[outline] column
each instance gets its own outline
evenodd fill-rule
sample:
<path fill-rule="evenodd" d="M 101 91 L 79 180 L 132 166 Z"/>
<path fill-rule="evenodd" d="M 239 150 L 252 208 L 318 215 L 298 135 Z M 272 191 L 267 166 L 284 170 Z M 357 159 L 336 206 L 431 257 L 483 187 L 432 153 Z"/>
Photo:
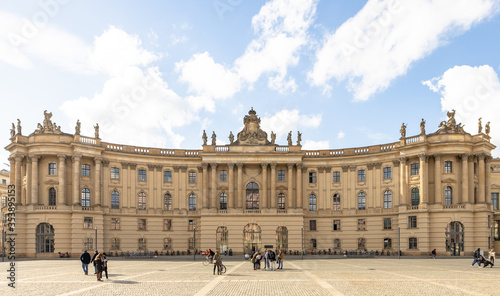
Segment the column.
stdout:
<path fill-rule="evenodd" d="M 182 207 L 179 208 L 183 209 L 189 209 L 189 195 L 187 192 L 187 185 L 188 181 L 187 174 L 187 166 L 180 166 L 180 183 L 182 187 L 181 188 L 181 192 L 179 196 L 179 202 Z"/>
<path fill-rule="evenodd" d="M 303 168 L 301 164 L 300 163 L 295 166 L 297 166 L 296 171 L 297 188 L 296 195 L 296 202 L 297 208 L 302 209 L 303 207 L 303 201 L 302 182 L 302 172 Z"/>
<path fill-rule="evenodd" d="M 172 200 L 174 210 L 178 210 L 182 207 L 179 206 L 179 195 L 181 194 L 180 192 L 179 185 L 180 187 L 181 178 L 179 177 L 179 173 L 180 167 L 178 166 L 173 166 L 173 178 L 172 183 L 174 186 L 174 194 L 172 195 L 173 201 Z"/>
<path fill-rule="evenodd" d="M 374 179 L 374 183 L 375 193 L 375 201 L 374 206 L 378 208 L 383 208 L 383 199 L 381 190 L 382 176 L 381 167 L 382 163 L 375 163 Z"/>
<path fill-rule="evenodd" d="M 370 162 L 367 166 L 368 171 L 366 174 L 367 184 L 366 201 L 366 209 L 372 208 L 374 207 L 374 203 L 375 195 L 373 189 L 374 179 L 373 181 L 374 164 Z"/>
<path fill-rule="evenodd" d="M 228 209 L 230 209 L 235 208 L 235 204 L 234 185 L 234 163 L 228 163 L 228 176 L 229 186 L 228 205 Z"/>
<path fill-rule="evenodd" d="M 468 203 L 469 201 L 468 192 L 468 161 L 469 155 L 465 154 L 461 156 L 462 164 L 461 170 L 462 176 L 461 200 L 461 203 Z"/>
<path fill-rule="evenodd" d="M 155 210 L 161 210 L 165 207 L 163 206 L 164 202 L 164 194 L 162 188 L 163 181 L 162 179 L 163 165 L 156 165 L 155 168 L 155 173 L 156 179 L 155 177 L 154 191 L 155 201 L 156 201 L 153 206 Z"/>
<path fill-rule="evenodd" d="M 324 176 L 323 174 L 324 180 L 323 184 L 324 208 L 325 210 L 332 209 L 333 203 L 333 198 L 331 194 L 330 189 L 332 177 L 330 175 L 332 167 L 324 167 Z"/>
<path fill-rule="evenodd" d="M 395 183 L 395 185 L 393 193 L 393 207 L 398 206 L 401 204 L 400 195 L 400 176 L 401 172 L 400 167 L 400 161 L 398 160 L 393 160 L 393 170 L 395 170 L 391 173 L 394 174 L 391 176 Z"/>
<path fill-rule="evenodd" d="M 21 204 L 22 183 L 21 168 L 22 163 L 24 156 L 20 155 L 21 154 L 16 154 L 15 157 L 15 203 L 17 204 Z M 37 174 L 37 178 L 36 180 L 37 182 L 36 185 L 38 189 L 38 172 Z M 32 157 L 36 157 L 36 164 L 38 164 L 38 156 L 34 156 Z M 36 204 L 38 204 L 38 200 L 37 199 Z"/>
<path fill-rule="evenodd" d="M 295 208 L 295 206 L 293 203 L 293 177 L 292 179 L 293 173 L 293 169 L 294 165 L 293 163 L 289 163 L 287 164 L 288 170 L 288 190 L 287 203 L 289 206 L 289 208 Z"/>
<path fill-rule="evenodd" d="M 323 176 L 324 172 L 324 167 L 317 167 L 317 185 L 318 185 L 316 193 L 317 210 L 324 210 L 326 207 L 325 203 L 325 198 L 323 190 L 324 186 L 324 180 Z"/>
<path fill-rule="evenodd" d="M 349 183 L 350 185 L 349 178 L 349 166 L 345 164 L 342 168 L 341 182 L 342 186 L 341 206 L 341 210 L 343 208 L 347 209 L 350 208 L 349 201 L 350 200 L 349 195 Z"/>
<path fill-rule="evenodd" d="M 155 166 L 157 165 L 152 164 L 148 164 L 147 175 L 147 180 L 146 178 L 147 183 L 148 193 L 146 201 L 146 209 L 156 208 L 155 207 L 155 199 L 157 199 L 157 193 L 156 195 L 154 191 L 155 177 Z"/>
<path fill-rule="evenodd" d="M 469 155 L 468 160 L 468 177 L 469 175 L 468 182 L 468 190 L 469 197 L 468 199 L 470 204 L 475 204 L 474 187 L 474 166 L 475 156 L 473 155 Z"/>
<path fill-rule="evenodd" d="M 101 164 L 102 158 L 98 157 L 95 157 L 94 159 L 96 171 L 95 176 L 95 185 L 94 192 L 95 190 L 94 197 L 95 195 L 94 205 L 99 207 L 102 203 L 101 198 Z"/>
<path fill-rule="evenodd" d="M 80 163 L 82 155 L 76 155 L 76 154 L 72 156 L 73 166 L 73 179 L 72 184 L 73 190 L 73 204 L 76 205 L 81 205 L 80 198 L 80 171 L 81 167 Z"/>
<path fill-rule="evenodd" d="M 427 181 L 426 179 L 428 174 L 427 169 L 427 155 L 425 154 L 421 154 L 419 155 L 420 165 L 419 175 L 420 179 L 420 189 L 421 203 L 424 204 L 428 204 L 429 199 L 428 198 L 428 189 L 427 191 L 428 186 Z"/>
<path fill-rule="evenodd" d="M 218 208 L 217 203 L 217 189 L 216 185 L 217 173 L 216 168 L 217 170 L 217 165 L 216 163 L 212 163 L 210 164 L 211 168 L 211 189 L 212 187 L 211 194 L 211 208 Z"/>
<path fill-rule="evenodd" d="M 202 166 L 202 208 L 205 209 L 209 208 L 209 201 L 207 191 L 208 182 L 207 179 L 208 169 L 207 171 L 208 165 L 207 163 L 203 163 Z"/>
<path fill-rule="evenodd" d="M 407 205 L 409 204 L 408 199 L 408 195 L 407 188 L 408 184 L 406 179 L 407 171 L 407 158 L 405 157 L 400 157 L 400 204 L 403 205 Z"/>
<path fill-rule="evenodd" d="M 486 168 L 485 189 L 485 194 L 486 202 L 487 204 L 491 204 L 491 170 L 490 168 L 492 156 L 486 156 L 485 160 L 486 164 L 485 170 Z"/>
<path fill-rule="evenodd" d="M 129 183 L 129 178 L 128 163 L 121 162 L 122 168 L 122 172 L 120 176 L 121 180 L 122 178 L 123 186 L 120 195 L 120 206 L 123 208 L 128 208 L 130 207 L 130 203 L 129 201 L 130 195 L 128 191 Z"/>
<path fill-rule="evenodd" d="M 111 194 L 109 188 L 109 182 L 111 174 L 110 171 L 109 164 L 109 160 L 103 159 L 102 162 L 102 188 L 101 195 L 102 193 L 101 200 L 101 205 L 111 207 Z M 121 199 L 120 201 L 120 206 L 122 206 L 123 205 Z M 123 196 L 120 196 L 120 198 L 123 199 Z M 119 177 L 122 177 L 121 173 Z"/>
<path fill-rule="evenodd" d="M 260 207 L 261 209 L 265 209 L 269 208 L 267 194 L 268 187 L 267 184 L 267 170 L 268 164 L 266 163 L 262 164 L 261 163 L 262 171 L 262 202 Z"/>
<path fill-rule="evenodd" d="M 130 189 L 128 190 L 129 194 L 129 203 L 130 207 L 137 209 L 138 207 L 138 193 L 136 190 L 136 185 L 138 182 L 138 177 L 136 168 L 137 164 L 135 163 L 129 163 L 129 183 Z M 146 198 L 149 198 L 149 195 L 147 195 Z"/>
<path fill-rule="evenodd" d="M 62 205 L 66 205 L 66 164 L 65 166 L 66 155 L 62 154 L 58 154 L 57 156 L 59 160 L 58 167 L 58 181 L 59 183 L 57 195 L 57 204 Z"/>
<path fill-rule="evenodd" d="M 271 208 L 276 209 L 278 205 L 277 205 L 276 186 L 276 169 L 277 165 L 276 163 L 272 163 L 270 164 L 271 168 L 271 188 L 270 192 L 271 196 Z M 285 206 L 286 208 L 290 208 L 290 206 L 287 202 Z"/>
<path fill-rule="evenodd" d="M 26 157 L 26 167 L 27 165 L 26 172 L 26 203 L 27 205 L 32 203 L 31 198 L 31 194 L 32 174 L 32 164 L 31 159 L 30 157 Z"/>
<path fill-rule="evenodd" d="M 238 176 L 237 199 L 237 208 L 244 208 L 243 203 L 243 194 L 242 190 L 243 184 L 242 172 L 243 164 L 241 163 L 237 163 Z"/>
<path fill-rule="evenodd" d="M 351 208 L 357 209 L 358 205 L 358 197 L 356 189 L 357 182 L 356 169 L 356 165 L 350 165 L 349 168 L 349 175 L 350 184 L 349 188 L 351 189 L 351 193 L 353 193 L 348 196 L 351 197 L 352 195 L 352 199 L 350 200 L 350 204 Z"/>
<path fill-rule="evenodd" d="M 38 159 L 41 157 L 37 155 L 33 155 L 35 156 L 30 156 L 31 158 L 31 203 L 35 205 L 39 204 L 38 203 Z M 17 180 L 17 156 L 16 158 L 16 182 Z M 18 188 L 17 185 L 16 183 L 16 188 Z M 19 186 L 20 190 L 21 186 Z M 16 192 L 17 194 L 17 189 Z"/>
<path fill-rule="evenodd" d="M 479 154 L 478 157 L 478 203 L 485 203 L 485 154 Z"/>
<path fill-rule="evenodd" d="M 20 200 L 17 200 L 16 203 L 19 204 L 26 205 L 26 192 L 25 190 L 21 190 L 21 196 Z M 26 163 L 21 162 L 21 180 L 27 175 L 26 168 Z M 23 185 L 23 181 L 21 181 L 21 185 L 22 183 Z M 27 182 L 26 184 L 28 184 Z M 48 202 L 47 203 L 48 205 Z"/>

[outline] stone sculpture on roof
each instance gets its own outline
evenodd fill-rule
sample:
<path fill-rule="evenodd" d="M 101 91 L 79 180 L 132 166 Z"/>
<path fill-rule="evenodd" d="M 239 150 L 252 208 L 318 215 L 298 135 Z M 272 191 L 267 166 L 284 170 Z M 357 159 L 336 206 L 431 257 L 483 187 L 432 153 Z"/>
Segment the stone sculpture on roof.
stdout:
<path fill-rule="evenodd" d="M 455 115 L 455 111 L 454 108 L 451 112 L 447 112 L 448 120 L 449 121 L 442 121 L 439 125 L 439 130 L 435 132 L 436 134 L 451 133 L 465 133 L 463 124 L 462 123 L 456 124 Z"/>
<path fill-rule="evenodd" d="M 244 118 L 244 127 L 242 131 L 238 133 L 236 141 L 231 145 L 271 145 L 267 138 L 267 133 L 260 128 L 260 124 L 261 120 L 257 115 L 256 117 L 256 110 L 255 112 L 252 107 L 248 114 Z"/>
<path fill-rule="evenodd" d="M 51 122 L 52 113 L 47 112 L 47 110 L 44 110 L 44 117 L 43 126 L 39 123 L 37 124 L 37 128 L 34 133 L 35 134 L 62 134 L 60 126 L 57 126 L 57 124 Z"/>

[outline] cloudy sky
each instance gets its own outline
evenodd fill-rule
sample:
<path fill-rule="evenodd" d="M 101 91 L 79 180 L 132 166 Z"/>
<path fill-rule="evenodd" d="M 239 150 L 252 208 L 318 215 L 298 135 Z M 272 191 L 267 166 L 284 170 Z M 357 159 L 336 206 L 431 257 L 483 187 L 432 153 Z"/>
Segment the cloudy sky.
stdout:
<path fill-rule="evenodd" d="M 0 143 L 4 148 L 9 142 L 9 128 L 19 118 L 22 122 L 23 134 L 30 134 L 43 119 L 43 110 L 49 110 L 64 132 L 73 133 L 76 120 L 82 121 L 82 135 L 93 136 L 93 124 L 100 123 L 102 141 L 140 146 L 191 149 L 200 149 L 202 130 L 217 132 L 219 145 L 228 143 L 229 132 L 238 133 L 243 125 L 242 118 L 252 106 L 261 118 L 263 130 L 277 132 L 277 144 L 286 144 L 287 131 L 302 131 L 303 149 L 333 149 L 366 146 L 398 141 L 401 123 L 408 123 L 407 136 L 419 134 L 420 119 L 426 119 L 428 133 L 434 132 L 448 110 L 455 109 L 457 121 L 462 122 L 467 132 L 477 134 L 477 118 L 482 117 L 484 123 L 491 121 L 492 143 L 500 145 L 500 31 L 499 0 L 395 0 L 381 1 L 293 0 L 123 1 L 36 0 L 38 1 L 0 1 L 0 94 L 3 110 L 0 122 Z M 0 168 L 6 168 L 8 154 L 0 151 Z"/>

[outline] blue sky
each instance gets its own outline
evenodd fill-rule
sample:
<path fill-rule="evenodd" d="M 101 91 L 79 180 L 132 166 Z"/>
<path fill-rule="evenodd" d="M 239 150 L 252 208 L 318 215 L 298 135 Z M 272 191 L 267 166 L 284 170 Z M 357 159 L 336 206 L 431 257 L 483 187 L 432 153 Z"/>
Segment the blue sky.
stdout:
<path fill-rule="evenodd" d="M 303 149 L 333 149 L 366 146 L 398 141 L 401 123 L 408 123 L 407 136 L 419 134 L 420 119 L 425 118 L 427 134 L 436 131 L 439 122 L 446 119 L 446 110 L 457 109 L 456 120 L 464 123 L 466 132 L 476 135 L 478 117 L 491 122 L 492 143 L 500 144 L 500 82 L 498 76 L 500 69 L 500 32 L 499 2 L 494 0 L 348 1 L 281 0 L 261 1 L 236 0 L 182 1 L 97 1 L 42 0 L 38 1 L 4 1 L 0 3 L 0 94 L 4 109 L 0 122 L 2 128 L 0 143 L 4 148 L 9 142 L 9 129 L 18 117 L 22 122 L 24 136 L 32 133 L 43 119 L 43 111 L 48 109 L 63 132 L 73 133 L 77 118 L 82 122 L 82 134 L 93 137 L 93 125 L 99 121 L 103 141 L 137 146 L 200 149 L 202 130 L 218 133 L 217 144 L 227 144 L 229 132 L 238 133 L 243 125 L 242 118 L 252 106 L 261 118 L 263 130 L 278 132 L 277 143 L 285 145 L 287 132 L 292 130 L 295 143 L 297 130 L 302 131 Z M 8 153 L 4 150 L 0 155 L 0 168 L 6 168 Z"/>

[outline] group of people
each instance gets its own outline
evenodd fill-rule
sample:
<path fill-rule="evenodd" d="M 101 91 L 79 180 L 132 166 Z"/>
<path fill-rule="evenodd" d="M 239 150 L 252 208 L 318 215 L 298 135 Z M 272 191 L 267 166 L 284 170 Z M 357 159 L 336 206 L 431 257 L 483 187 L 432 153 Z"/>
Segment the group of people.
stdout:
<path fill-rule="evenodd" d="M 87 274 L 88 276 L 88 265 L 93 262 L 94 268 L 94 273 L 97 277 L 97 281 L 102 281 L 102 274 L 104 271 L 107 280 L 108 278 L 108 272 L 107 268 L 108 264 L 108 260 L 106 256 L 106 253 L 101 253 L 97 250 L 94 251 L 94 254 L 92 259 L 86 249 L 81 255 L 80 258 L 81 263 L 82 261 L 82 268 L 86 276 Z"/>
<path fill-rule="evenodd" d="M 254 270 L 261 269 L 261 260 L 265 264 L 263 270 L 270 270 L 283 269 L 283 265 L 284 253 L 280 249 L 277 255 L 273 250 L 267 249 L 266 248 L 263 254 L 258 251 L 252 255 L 251 262 L 254 266 Z M 276 267 L 276 262 L 278 263 L 277 266 L 279 267 Z"/>
<path fill-rule="evenodd" d="M 494 249 L 491 249 L 487 260 L 481 253 L 480 247 L 476 250 L 475 250 L 473 255 L 474 257 L 471 267 L 472 265 L 472 267 L 477 263 L 480 269 L 488 266 L 490 266 L 491 269 L 494 265 L 494 262 L 496 258 Z M 480 265 L 483 264 L 483 266 Z"/>

